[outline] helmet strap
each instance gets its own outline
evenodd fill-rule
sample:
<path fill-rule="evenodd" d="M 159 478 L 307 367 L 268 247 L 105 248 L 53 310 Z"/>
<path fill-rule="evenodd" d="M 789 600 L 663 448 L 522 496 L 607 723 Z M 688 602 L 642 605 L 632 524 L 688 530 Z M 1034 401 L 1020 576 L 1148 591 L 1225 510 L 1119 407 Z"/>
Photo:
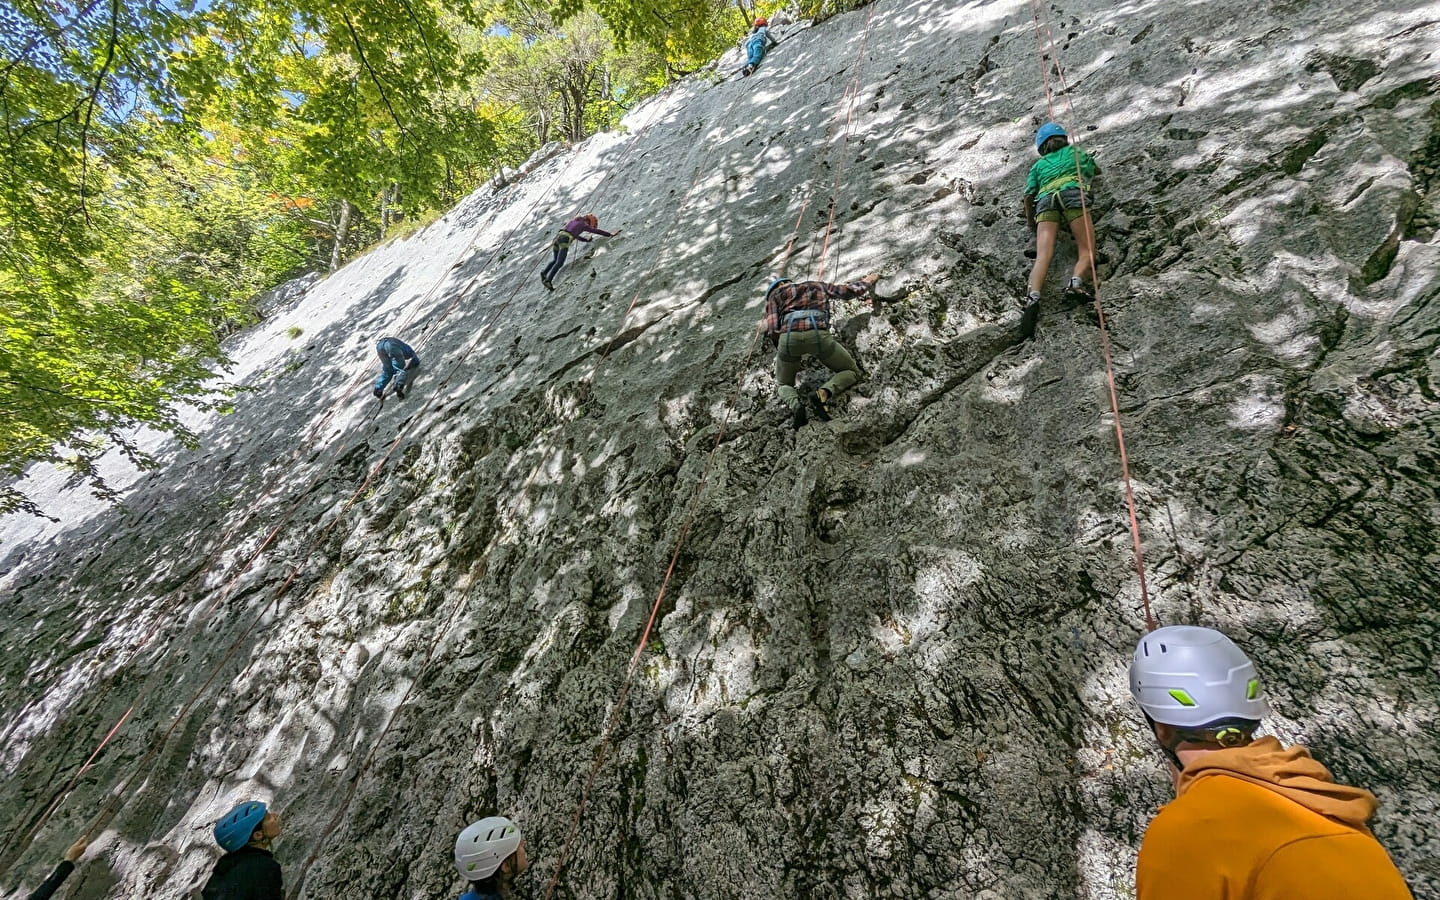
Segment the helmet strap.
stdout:
<path fill-rule="evenodd" d="M 1253 732 L 1259 723 L 1241 719 L 1222 721 L 1208 728 L 1186 728 L 1179 726 L 1169 726 L 1173 735 L 1169 741 L 1161 740 L 1155 729 L 1156 723 L 1147 712 L 1145 717 L 1162 750 L 1180 772 L 1185 768 L 1178 756 L 1178 749 L 1182 744 L 1215 745 L 1222 750 L 1248 745 L 1253 739 Z"/>
<path fill-rule="evenodd" d="M 1185 764 L 1179 759 L 1176 747 L 1185 740 L 1178 729 L 1174 729 L 1174 737 L 1168 741 L 1161 739 L 1156 727 L 1156 722 L 1148 713 L 1144 713 L 1147 723 L 1150 727 L 1151 731 L 1162 751 L 1173 766 L 1176 772 L 1182 772 Z"/>

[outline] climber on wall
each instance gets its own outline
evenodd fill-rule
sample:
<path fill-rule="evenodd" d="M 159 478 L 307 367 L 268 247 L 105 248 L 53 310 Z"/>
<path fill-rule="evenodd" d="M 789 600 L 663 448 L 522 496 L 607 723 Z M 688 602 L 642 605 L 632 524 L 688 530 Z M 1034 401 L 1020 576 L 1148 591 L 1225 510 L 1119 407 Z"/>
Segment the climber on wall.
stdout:
<path fill-rule="evenodd" d="M 583 236 L 588 233 L 608 237 L 612 237 L 621 233 L 619 230 L 613 233 L 599 229 L 597 217 L 591 213 L 571 219 L 557 234 L 551 245 L 552 259 L 542 273 L 542 284 L 549 290 L 554 290 L 553 279 L 564 264 L 570 245 L 575 241 L 590 242 L 594 239 Z"/>
<path fill-rule="evenodd" d="M 215 864 L 211 876 L 201 892 L 202 900 L 283 900 L 281 870 L 270 849 L 273 841 L 280 833 L 280 821 L 277 814 L 268 810 L 265 803 L 258 801 L 245 801 L 238 804 L 217 822 L 214 828 L 215 839 L 225 853 Z"/>
<path fill-rule="evenodd" d="M 455 848 L 455 863 L 458 871 L 468 882 L 468 889 L 459 900 L 508 900 L 511 896 L 511 882 L 528 868 L 529 863 L 523 838 L 517 826 L 509 818 L 495 816 L 482 819 L 470 825 L 457 836 Z"/>
<path fill-rule="evenodd" d="M 861 280 L 842 285 L 811 281 L 797 283 L 783 278 L 774 280 L 767 291 L 765 316 L 757 327 L 777 343 L 777 353 L 775 366 L 780 395 L 791 411 L 793 428 L 805 426 L 811 413 L 825 422 L 830 419 L 828 404 L 836 396 L 854 385 L 859 379 L 859 370 L 852 356 L 831 334 L 830 303 L 832 298 L 851 299 L 870 295 L 880 276 L 872 273 Z M 816 357 L 834 373 L 825 384 L 802 400 L 794 385 L 805 355 Z"/>
<path fill-rule="evenodd" d="M 77 862 L 84 853 L 88 844 L 86 837 L 82 835 L 64 851 L 61 861 L 52 873 L 35 891 L 28 895 L 27 900 L 46 900 L 54 894 L 65 880 L 74 870 Z"/>
<path fill-rule="evenodd" d="M 770 47 L 777 46 L 778 42 L 769 34 L 769 24 L 767 18 L 759 17 L 754 22 L 752 30 L 744 40 L 744 47 L 747 57 L 747 63 L 742 69 L 742 76 L 747 77 L 754 73 Z"/>
<path fill-rule="evenodd" d="M 1067 223 L 1076 243 L 1077 259 L 1066 290 L 1067 299 L 1074 301 L 1094 300 L 1093 290 L 1085 281 L 1086 276 L 1093 278 L 1094 230 L 1088 211 L 1092 204 L 1090 180 L 1101 173 L 1092 156 L 1080 148 L 1071 146 L 1062 127 L 1054 123 L 1045 123 L 1035 134 L 1035 147 L 1040 156 L 1029 171 L 1024 194 L 1024 207 L 1027 223 L 1036 237 L 1036 253 L 1022 310 L 1021 331 L 1025 338 L 1033 336 L 1038 321 L 1041 292 L 1054 251 L 1061 221 Z"/>
<path fill-rule="evenodd" d="M 394 395 L 399 399 L 404 399 L 407 387 L 406 372 L 418 370 L 420 366 L 420 361 L 415 351 L 401 340 L 391 337 L 386 337 L 377 342 L 376 347 L 383 371 L 376 379 L 373 386 L 373 395 L 378 399 L 383 399 L 385 388 L 393 378 L 395 386 Z"/>
<path fill-rule="evenodd" d="M 1275 898 L 1399 900 L 1412 897 L 1399 872 L 1365 824 L 1377 807 L 1375 797 L 1366 790 L 1335 783 L 1329 771 L 1300 746 L 1284 747 L 1273 737 L 1253 738 L 1268 708 L 1255 667 L 1239 647 L 1218 631 L 1199 627 L 1169 625 L 1141 638 L 1130 669 L 1130 689 L 1172 768 L 1177 799 L 1160 810 L 1145 833 L 1137 862 L 1136 900 L 1271 900 Z"/>

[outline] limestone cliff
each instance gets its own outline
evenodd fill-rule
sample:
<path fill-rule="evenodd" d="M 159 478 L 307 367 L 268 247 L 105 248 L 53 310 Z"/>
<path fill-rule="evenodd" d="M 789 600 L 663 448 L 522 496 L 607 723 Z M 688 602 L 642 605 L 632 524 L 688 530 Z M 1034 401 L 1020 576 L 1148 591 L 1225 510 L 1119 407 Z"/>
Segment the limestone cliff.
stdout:
<path fill-rule="evenodd" d="M 1127 898 L 1143 826 L 1170 788 L 1125 689 L 1124 673 L 1142 618 L 1094 316 L 1056 302 L 1069 247 L 1056 260 L 1038 337 L 1022 343 L 1016 330 L 1029 236 L 1017 211 L 1035 127 L 1048 116 L 1030 2 L 883 1 L 791 33 L 751 79 L 687 80 L 633 111 L 625 134 L 600 135 L 472 198 L 441 221 L 306 288 L 232 345 L 246 392 L 232 415 L 204 420 L 201 450 L 169 449 L 164 470 L 130 480 L 120 509 L 84 512 L 56 493 L 40 497 L 65 523 L 6 522 L 0 702 L 4 715 L 0 886 L 20 896 L 121 785 L 96 856 L 74 878 L 71 897 L 184 897 L 202 881 L 215 856 L 208 825 L 238 796 L 272 797 L 286 819 L 278 851 L 290 889 L 308 897 L 445 898 L 460 889 L 449 859 L 455 832 L 494 808 L 522 823 L 535 861 L 523 895 L 540 898 L 559 857 L 609 711 L 682 532 L 685 537 L 556 895 L 563 897 L 829 897 Z M 1438 895 L 1437 570 L 1440 296 L 1440 2 L 1065 0 L 1043 7 L 1069 85 L 1057 111 L 1104 167 L 1098 210 L 1104 298 L 1156 615 L 1225 628 L 1257 658 L 1279 714 L 1271 726 L 1382 799 L 1375 830 L 1421 897 Z M 792 432 L 752 327 L 793 232 L 792 276 L 882 274 L 887 305 L 841 304 L 842 333 L 868 376 L 827 423 Z M 376 337 L 412 338 L 425 363 L 405 401 L 369 399 Z M 592 210 L 621 236 L 578 247 L 550 294 L 537 281 L 550 233 L 571 215 Z M 131 704 L 136 710 L 31 845 L 25 835 Z"/>

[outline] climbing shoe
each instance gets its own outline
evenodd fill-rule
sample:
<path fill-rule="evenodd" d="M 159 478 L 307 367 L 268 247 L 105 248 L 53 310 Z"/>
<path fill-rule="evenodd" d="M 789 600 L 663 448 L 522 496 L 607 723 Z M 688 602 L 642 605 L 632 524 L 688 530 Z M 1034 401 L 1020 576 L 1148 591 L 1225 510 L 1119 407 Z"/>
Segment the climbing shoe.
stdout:
<path fill-rule="evenodd" d="M 793 430 L 798 430 L 803 427 L 808 423 L 808 415 L 805 403 L 797 403 L 792 411 L 791 424 Z"/>
<path fill-rule="evenodd" d="M 552 281 L 549 279 L 542 278 L 542 283 L 547 290 L 551 291 L 555 291 Z"/>
<path fill-rule="evenodd" d="M 742 77 L 748 77 L 754 72 L 754 68 L 748 65 L 743 67 L 741 71 Z"/>
<path fill-rule="evenodd" d="M 373 396 L 377 399 L 383 399 L 384 392 L 383 388 L 376 387 L 372 390 Z"/>
<path fill-rule="evenodd" d="M 1038 294 L 1032 293 L 1025 298 L 1020 319 L 1020 332 L 1022 339 L 1029 339 L 1033 337 L 1037 328 L 1040 309 L 1040 298 Z"/>
<path fill-rule="evenodd" d="M 1065 297 L 1068 302 L 1075 304 L 1094 302 L 1094 293 L 1092 288 L 1084 283 L 1079 277 L 1072 277 L 1065 291 Z"/>
<path fill-rule="evenodd" d="M 828 403 L 831 398 L 823 388 L 809 393 L 807 399 L 811 414 L 818 420 L 827 422 L 832 419 L 828 408 Z"/>
<path fill-rule="evenodd" d="M 406 393 L 404 386 L 397 386 L 394 393 L 397 399 L 404 400 Z"/>

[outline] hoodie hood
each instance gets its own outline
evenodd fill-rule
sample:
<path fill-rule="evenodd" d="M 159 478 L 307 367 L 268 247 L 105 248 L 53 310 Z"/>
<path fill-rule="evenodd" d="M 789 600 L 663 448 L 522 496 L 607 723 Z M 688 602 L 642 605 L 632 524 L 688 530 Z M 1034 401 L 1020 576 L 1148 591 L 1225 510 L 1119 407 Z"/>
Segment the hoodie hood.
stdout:
<path fill-rule="evenodd" d="M 1336 783 L 1326 767 L 1310 756 L 1308 750 L 1300 746 L 1285 748 L 1274 737 L 1264 737 L 1246 746 L 1207 753 L 1186 766 L 1177 783 L 1177 798 L 1200 779 L 1217 775 L 1235 777 L 1269 789 L 1327 818 L 1360 830 L 1366 830 L 1365 824 L 1377 808 L 1377 800 L 1371 792 L 1360 788 Z"/>

